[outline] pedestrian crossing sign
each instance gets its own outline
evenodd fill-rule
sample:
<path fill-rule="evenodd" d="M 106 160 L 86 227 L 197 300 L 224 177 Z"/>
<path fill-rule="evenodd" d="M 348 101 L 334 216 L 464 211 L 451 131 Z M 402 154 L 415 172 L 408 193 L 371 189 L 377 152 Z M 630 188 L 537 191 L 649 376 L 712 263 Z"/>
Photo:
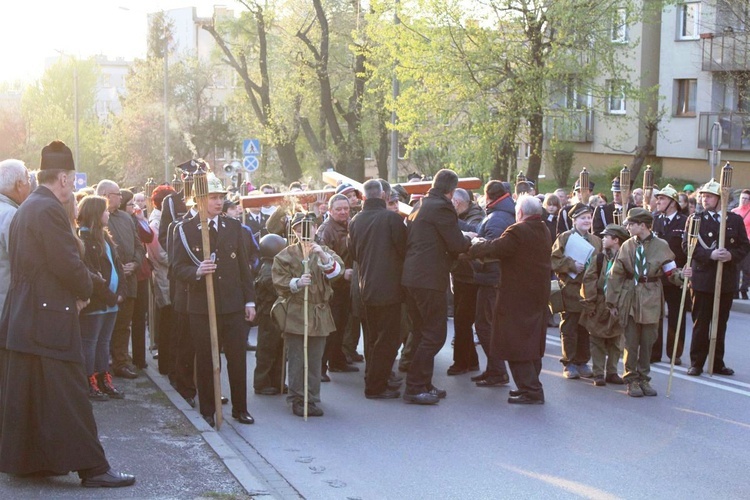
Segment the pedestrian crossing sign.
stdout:
<path fill-rule="evenodd" d="M 260 156 L 260 146 L 259 139 L 247 139 L 243 141 L 243 156 Z"/>

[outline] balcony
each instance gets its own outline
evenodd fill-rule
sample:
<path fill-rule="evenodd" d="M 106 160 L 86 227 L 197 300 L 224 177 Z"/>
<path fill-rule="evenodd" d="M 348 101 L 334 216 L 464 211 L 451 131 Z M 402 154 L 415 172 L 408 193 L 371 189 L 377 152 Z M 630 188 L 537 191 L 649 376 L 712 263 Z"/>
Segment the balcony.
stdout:
<path fill-rule="evenodd" d="M 722 127 L 722 133 L 721 142 L 719 149 L 723 151 L 750 151 L 750 113 L 728 112 L 724 113 L 712 112 L 699 113 L 699 125 L 698 148 L 707 149 L 711 149 L 711 128 L 714 122 L 719 122 Z"/>
<path fill-rule="evenodd" d="M 560 141 L 575 142 L 580 143 L 593 142 L 593 126 L 594 114 L 593 110 L 581 110 L 571 109 L 569 110 L 557 109 L 549 112 L 546 117 L 546 137 L 549 139 L 555 139 Z"/>
<path fill-rule="evenodd" d="M 730 32 L 722 34 L 701 34 L 703 45 L 702 70 L 705 71 L 724 72 L 733 71 L 745 71 L 750 70 L 750 37 L 748 32 Z"/>

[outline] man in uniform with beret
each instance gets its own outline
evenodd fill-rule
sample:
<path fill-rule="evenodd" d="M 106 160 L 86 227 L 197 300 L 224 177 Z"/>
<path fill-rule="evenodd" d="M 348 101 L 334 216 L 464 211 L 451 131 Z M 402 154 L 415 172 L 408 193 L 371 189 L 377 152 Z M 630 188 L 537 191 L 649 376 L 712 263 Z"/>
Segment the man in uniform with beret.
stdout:
<path fill-rule="evenodd" d="M 254 420 L 247 410 L 246 346 L 248 325 L 255 317 L 255 297 L 252 274 L 242 228 L 239 221 L 221 215 L 226 192 L 220 180 L 212 174 L 207 174 L 208 189 L 206 207 L 209 230 L 210 250 L 203 249 L 200 214 L 196 215 L 179 226 L 176 231 L 174 277 L 188 285 L 188 306 L 190 321 L 189 327 L 196 355 L 196 382 L 202 416 L 212 427 L 215 423 L 214 416 L 215 411 L 212 354 L 209 331 L 208 301 L 205 275 L 213 274 L 216 319 L 220 342 L 224 349 L 230 386 L 233 418 L 242 424 L 253 424 Z"/>
<path fill-rule="evenodd" d="M 573 229 L 561 233 L 553 245 L 551 257 L 552 269 L 557 275 L 560 282 L 564 310 L 561 313 L 560 331 L 562 344 L 562 357 L 561 362 L 564 366 L 563 376 L 569 379 L 590 378 L 594 375 L 588 364 L 590 357 L 589 332 L 579 323 L 582 310 L 580 291 L 585 270 L 591 262 L 601 250 L 601 241 L 599 237 L 590 233 L 592 221 L 592 209 L 588 204 L 578 203 L 569 210 L 569 216 L 573 223 Z M 566 248 L 571 237 L 581 237 L 593 250 L 587 262 L 580 262 L 566 254 Z"/>
<path fill-rule="evenodd" d="M 82 246 L 74 235 L 64 204 L 72 200 L 75 181 L 75 168 L 71 151 L 63 142 L 55 141 L 43 148 L 38 178 L 39 186 L 18 209 L 10 228 L 11 285 L 0 322 L 0 365 L 5 372 L 0 377 L 0 471 L 20 475 L 63 475 L 76 470 L 84 487 L 116 487 L 133 485 L 135 476 L 112 471 L 97 435 L 97 429 L 88 395 L 88 386 L 85 373 L 78 314 L 87 304 L 93 288 L 93 280 L 103 280 L 100 276 L 91 274 L 81 259 Z"/>
<path fill-rule="evenodd" d="M 613 265 L 605 294 L 607 306 L 613 316 L 618 317 L 620 324 L 624 329 L 625 348 L 624 353 L 625 372 L 623 378 L 628 385 L 627 394 L 632 397 L 656 396 L 657 392 L 650 384 L 650 359 L 652 347 L 655 340 L 663 302 L 662 277 L 666 277 L 678 287 L 682 281 L 682 270 L 678 269 L 674 261 L 674 255 L 666 242 L 656 237 L 651 230 L 653 216 L 648 210 L 641 208 L 634 208 L 629 211 L 625 224 L 631 236 L 622 246 Z M 692 274 L 688 269 L 684 275 L 688 277 Z"/>
<path fill-rule="evenodd" d="M 687 217 L 679 212 L 678 192 L 669 184 L 660 191 L 654 193 L 658 216 L 654 219 L 653 230 L 654 234 L 668 243 L 670 249 L 675 254 L 675 262 L 678 268 L 684 267 L 687 261 L 687 256 L 682 247 L 682 242 L 687 222 Z M 684 308 L 679 337 L 677 337 L 676 332 L 682 294 L 682 288 L 674 285 L 666 277 L 662 281 L 667 313 L 667 357 L 671 359 L 676 338 L 677 340 L 677 350 L 674 361 L 677 366 L 682 364 L 681 358 L 683 351 L 686 331 L 685 316 L 686 311 Z M 652 350 L 651 363 L 661 362 L 663 343 L 663 320 L 658 323 L 658 334 Z"/>
<path fill-rule="evenodd" d="M 708 356 L 710 341 L 710 324 L 712 319 L 714 294 L 720 292 L 717 335 L 714 362 L 714 373 L 725 375 L 733 375 L 735 371 L 725 365 L 724 359 L 726 327 L 734 297 L 737 291 L 737 279 L 738 265 L 750 251 L 750 243 L 741 217 L 735 213 L 729 212 L 725 215 L 721 213 L 721 185 L 713 179 L 699 189 L 700 201 L 704 209 L 701 215 L 698 241 L 695 248 L 692 261 L 693 277 L 691 281 L 693 330 L 690 350 L 691 364 L 686 374 L 699 377 Z M 725 248 L 718 248 L 719 236 L 722 216 L 726 216 Z M 716 290 L 716 281 L 717 265 L 719 261 L 723 262 L 723 269 L 721 290 Z"/>

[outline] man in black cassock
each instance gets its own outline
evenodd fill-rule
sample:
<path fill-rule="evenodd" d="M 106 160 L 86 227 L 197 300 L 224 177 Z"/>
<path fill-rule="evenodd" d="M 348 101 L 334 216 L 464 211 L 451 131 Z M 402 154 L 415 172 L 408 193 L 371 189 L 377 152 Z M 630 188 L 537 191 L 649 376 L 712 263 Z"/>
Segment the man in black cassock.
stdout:
<path fill-rule="evenodd" d="M 103 278 L 90 274 L 81 259 L 81 251 L 64 206 L 73 196 L 75 169 L 71 151 L 63 142 L 55 141 L 43 148 L 38 179 L 40 185 L 19 208 L 11 224 L 9 253 L 11 266 L 11 284 L 0 321 L 0 365 L 4 371 L 0 376 L 0 472 L 22 475 L 63 475 L 76 470 L 86 487 L 116 487 L 133 485 L 135 476 L 112 471 L 98 437 L 91 405 L 88 398 L 88 388 L 82 351 L 78 313 L 88 302 L 95 281 Z"/>

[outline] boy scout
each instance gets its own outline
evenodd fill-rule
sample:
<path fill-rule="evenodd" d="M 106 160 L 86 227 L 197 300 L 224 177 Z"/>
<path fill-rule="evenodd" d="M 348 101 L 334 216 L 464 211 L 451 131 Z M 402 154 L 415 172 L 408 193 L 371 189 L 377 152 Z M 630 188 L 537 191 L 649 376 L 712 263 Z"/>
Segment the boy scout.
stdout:
<path fill-rule="evenodd" d="M 653 216 L 648 210 L 641 208 L 634 208 L 629 211 L 625 224 L 632 237 L 623 244 L 612 268 L 605 295 L 607 305 L 612 315 L 619 318 L 620 325 L 624 327 L 625 348 L 624 353 L 625 372 L 623 377 L 628 385 L 627 392 L 630 397 L 657 396 L 657 391 L 650 386 L 650 354 L 657 335 L 657 327 L 664 299 L 661 278 L 665 275 L 673 284 L 681 285 L 683 273 L 678 270 L 674 261 L 675 256 L 666 242 L 656 237 L 651 230 Z M 688 277 L 693 274 L 686 269 L 683 276 Z"/>

